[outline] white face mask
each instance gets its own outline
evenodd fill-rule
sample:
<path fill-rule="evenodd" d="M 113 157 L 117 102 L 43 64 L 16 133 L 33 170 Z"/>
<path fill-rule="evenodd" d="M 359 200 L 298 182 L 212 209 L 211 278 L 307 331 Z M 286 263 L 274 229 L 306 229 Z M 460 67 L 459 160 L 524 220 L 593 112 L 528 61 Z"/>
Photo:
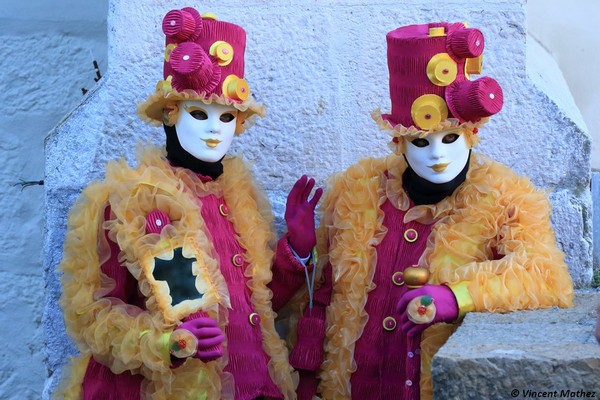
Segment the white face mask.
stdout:
<path fill-rule="evenodd" d="M 439 132 L 431 133 L 423 138 L 411 139 L 406 139 L 406 151 L 405 155 L 409 164 L 418 176 L 430 182 L 438 184 L 446 183 L 454 179 L 464 169 L 469 157 L 469 149 L 465 141 L 464 135 L 458 132 Z"/>
<path fill-rule="evenodd" d="M 175 126 L 178 139 L 183 149 L 201 161 L 210 162 L 219 161 L 226 154 L 230 147 L 235 134 L 238 111 L 234 108 L 216 103 L 206 104 L 201 101 L 179 101 L 180 112 L 178 120 Z"/>

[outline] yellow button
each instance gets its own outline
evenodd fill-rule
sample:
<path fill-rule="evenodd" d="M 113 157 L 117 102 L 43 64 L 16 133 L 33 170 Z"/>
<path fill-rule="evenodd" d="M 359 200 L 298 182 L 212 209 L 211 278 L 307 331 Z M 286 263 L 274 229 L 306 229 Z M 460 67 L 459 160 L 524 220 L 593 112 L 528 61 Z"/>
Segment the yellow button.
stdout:
<path fill-rule="evenodd" d="M 165 61 L 168 62 L 170 61 L 170 56 L 172 52 L 177 46 L 176 44 L 172 43 L 167 46 L 166 45 L 164 56 Z"/>
<path fill-rule="evenodd" d="M 223 82 L 222 88 L 223 94 L 227 97 L 235 100 L 239 100 L 243 101 L 247 99 L 250 93 L 249 87 L 245 79 L 240 78 L 235 75 L 229 75 Z"/>
<path fill-rule="evenodd" d="M 228 207 L 224 204 L 219 204 L 219 213 L 223 216 L 225 217 L 229 215 L 229 212 Z"/>
<path fill-rule="evenodd" d="M 209 50 L 209 54 L 216 58 L 219 66 L 226 66 L 230 64 L 233 60 L 234 52 L 233 47 L 228 43 L 224 41 L 215 41 L 211 46 Z"/>
<path fill-rule="evenodd" d="M 392 331 L 395 329 L 397 324 L 395 318 L 388 316 L 383 321 L 383 328 L 387 331 Z"/>
<path fill-rule="evenodd" d="M 232 262 L 234 266 L 239 267 L 243 266 L 243 258 L 241 254 L 235 254 L 232 258 Z"/>
<path fill-rule="evenodd" d="M 217 18 L 216 14 L 209 12 L 208 12 L 201 15 L 203 19 L 210 20 L 217 20 Z"/>
<path fill-rule="evenodd" d="M 395 285 L 400 286 L 402 286 L 404 283 L 403 276 L 403 272 L 398 272 L 400 271 L 396 272 L 392 275 L 392 281 Z"/>
<path fill-rule="evenodd" d="M 481 74 L 482 70 L 482 65 L 483 53 L 479 56 L 474 58 L 467 58 L 465 64 L 465 74 L 469 79 L 470 74 L 472 74 L 476 75 Z"/>
<path fill-rule="evenodd" d="M 414 101 L 411 108 L 411 115 L 414 122 L 419 128 L 428 130 L 437 126 L 448 118 L 448 108 L 444 99 L 439 96 L 432 94 L 427 94 L 421 96 Z"/>
<path fill-rule="evenodd" d="M 438 86 L 448 86 L 456 79 L 458 70 L 456 62 L 446 53 L 438 53 L 431 58 L 427 66 L 427 76 L 432 83 Z"/>
<path fill-rule="evenodd" d="M 444 27 L 431 27 L 433 28 L 429 28 L 429 36 L 432 37 L 437 37 L 446 36 Z"/>
<path fill-rule="evenodd" d="M 418 234 L 416 230 L 411 228 L 408 228 L 404 233 L 404 238 L 407 242 L 411 243 L 415 242 L 418 238 Z"/>
<path fill-rule="evenodd" d="M 260 316 L 256 313 L 251 313 L 249 316 L 249 321 L 251 325 L 255 326 L 259 324 L 260 324 Z"/>

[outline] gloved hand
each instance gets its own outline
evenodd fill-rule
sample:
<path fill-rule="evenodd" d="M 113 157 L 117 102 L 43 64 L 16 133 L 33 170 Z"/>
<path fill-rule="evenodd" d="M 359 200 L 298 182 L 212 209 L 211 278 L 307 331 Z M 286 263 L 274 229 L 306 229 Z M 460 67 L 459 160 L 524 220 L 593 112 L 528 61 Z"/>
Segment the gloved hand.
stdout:
<path fill-rule="evenodd" d="M 403 331 L 409 336 L 415 336 L 419 334 L 428 327 L 435 323 L 444 322 L 453 322 L 458 318 L 459 312 L 457 301 L 451 289 L 444 285 L 437 285 L 427 284 L 422 287 L 410 290 L 403 295 L 398 304 L 397 310 L 401 315 L 400 324 Z M 407 307 L 411 301 L 420 296 L 430 296 L 433 300 L 436 310 L 435 316 L 430 323 L 416 324 L 409 319 Z"/>
<path fill-rule="evenodd" d="M 303 258 L 309 256 L 311 251 L 316 244 L 315 221 L 314 215 L 316 206 L 321 197 L 323 191 L 320 187 L 316 190 L 312 198 L 308 200 L 310 194 L 315 184 L 315 180 L 304 175 L 294 184 L 288 196 L 286 205 L 285 218 L 288 230 L 289 240 L 290 245 L 297 255 Z"/>
<path fill-rule="evenodd" d="M 219 327 L 217 321 L 209 317 L 199 317 L 201 318 L 192 319 L 185 322 L 178 326 L 173 333 L 174 334 L 179 330 L 185 329 L 191 333 L 197 340 L 197 351 L 192 357 L 197 358 L 204 362 L 208 362 L 220 358 L 223 354 L 222 344 L 224 340 L 224 336 L 222 331 Z"/>

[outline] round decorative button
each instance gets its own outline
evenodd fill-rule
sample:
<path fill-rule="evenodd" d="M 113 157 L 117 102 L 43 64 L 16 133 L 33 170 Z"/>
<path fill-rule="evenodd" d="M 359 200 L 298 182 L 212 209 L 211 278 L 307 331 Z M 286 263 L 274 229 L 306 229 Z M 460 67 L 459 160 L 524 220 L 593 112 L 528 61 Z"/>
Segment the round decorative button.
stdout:
<path fill-rule="evenodd" d="M 212 20 L 216 21 L 217 19 L 217 18 L 216 14 L 209 12 L 202 14 L 202 18 L 208 20 Z"/>
<path fill-rule="evenodd" d="M 458 71 L 457 63 L 446 53 L 438 53 L 432 57 L 427 66 L 427 76 L 432 83 L 437 86 L 448 86 L 456 79 Z"/>
<path fill-rule="evenodd" d="M 416 230 L 412 228 L 408 228 L 404 233 L 404 238 L 407 242 L 411 243 L 415 242 L 418 238 L 418 234 Z"/>
<path fill-rule="evenodd" d="M 232 258 L 232 262 L 234 266 L 239 267 L 243 266 L 243 258 L 241 254 L 235 254 Z"/>
<path fill-rule="evenodd" d="M 444 99 L 439 96 L 432 94 L 427 94 L 419 97 L 414 101 L 411 107 L 411 116 L 414 122 L 419 128 L 427 130 L 437 126 L 448 117 L 448 107 Z"/>
<path fill-rule="evenodd" d="M 168 45 L 167 45 L 165 49 L 164 58 L 166 62 L 170 62 L 170 56 L 172 52 L 177 46 L 176 44 L 172 43 Z"/>
<path fill-rule="evenodd" d="M 392 281 L 395 285 L 400 286 L 402 286 L 404 283 L 403 276 L 403 272 L 397 271 L 399 272 L 395 272 L 392 276 Z"/>
<path fill-rule="evenodd" d="M 248 98 L 250 94 L 250 90 L 247 81 L 244 79 L 232 74 L 227 76 L 223 82 L 222 87 L 222 91 L 225 96 L 232 99 L 244 101 Z"/>
<path fill-rule="evenodd" d="M 259 324 L 261 320 L 259 315 L 256 313 L 251 313 L 249 316 L 249 321 L 251 325 L 255 326 Z"/>
<path fill-rule="evenodd" d="M 407 356 L 409 357 L 407 358 L 414 358 L 414 353 L 412 352 L 408 352 Z"/>
<path fill-rule="evenodd" d="M 225 217 L 229 215 L 229 211 L 228 207 L 224 204 L 219 204 L 219 213 L 224 217 Z"/>
<path fill-rule="evenodd" d="M 157 209 L 152 211 L 146 215 L 146 233 L 154 233 L 159 234 L 166 225 L 170 224 L 170 219 L 168 215 L 164 212 Z"/>
<path fill-rule="evenodd" d="M 469 78 L 471 74 L 481 74 L 482 70 L 482 63 L 483 55 L 474 58 L 470 58 L 466 59 L 465 64 L 465 75 Z"/>
<path fill-rule="evenodd" d="M 439 37 L 446 36 L 445 29 L 444 27 L 431 27 L 430 29 L 429 27 L 429 32 L 428 36 L 431 37 Z"/>
<path fill-rule="evenodd" d="M 410 380 L 406 380 L 405 385 L 409 387 L 413 385 L 413 382 Z"/>
<path fill-rule="evenodd" d="M 226 66 L 230 64 L 233 60 L 234 52 L 233 47 L 228 43 L 224 41 L 215 41 L 211 46 L 209 50 L 209 54 L 216 58 L 219 66 Z"/>
<path fill-rule="evenodd" d="M 396 328 L 397 324 L 395 318 L 388 316 L 383 321 L 383 328 L 387 331 L 392 331 Z"/>

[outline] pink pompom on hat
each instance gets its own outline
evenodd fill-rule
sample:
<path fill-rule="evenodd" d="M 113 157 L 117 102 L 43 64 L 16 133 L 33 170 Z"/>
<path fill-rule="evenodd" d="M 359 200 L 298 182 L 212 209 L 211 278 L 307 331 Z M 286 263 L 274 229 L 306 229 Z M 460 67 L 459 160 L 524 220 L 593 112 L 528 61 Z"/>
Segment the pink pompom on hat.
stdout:
<path fill-rule="evenodd" d="M 168 11 L 162 22 L 162 29 L 166 37 L 163 74 L 164 79 L 158 82 L 155 93 L 138 106 L 138 112 L 143 119 L 150 123 L 163 124 L 164 110 L 171 110 L 176 102 L 184 100 L 200 100 L 208 103 L 215 102 L 233 107 L 248 114 L 247 117 L 256 114 L 264 116 L 264 107 L 256 103 L 251 95 L 249 86 L 244 77 L 244 56 L 246 40 L 246 33 L 242 27 L 228 22 L 218 21 L 214 15 L 209 13 L 202 15 L 193 8 L 187 7 L 182 9 Z"/>
<path fill-rule="evenodd" d="M 377 109 L 371 115 L 381 128 L 389 131 L 396 139 L 402 136 L 423 136 L 430 132 L 446 130 L 458 127 L 471 134 L 476 134 L 479 127 L 485 123 L 488 118 L 501 110 L 503 103 L 503 93 L 501 87 L 494 79 L 487 77 L 472 80 L 470 75 L 481 74 L 484 45 L 484 36 L 479 30 L 467 27 L 466 23 L 447 23 L 441 22 L 401 27 L 388 33 L 386 38 L 388 47 L 387 52 L 390 80 L 389 84 L 392 107 L 391 113 L 383 114 Z"/>

